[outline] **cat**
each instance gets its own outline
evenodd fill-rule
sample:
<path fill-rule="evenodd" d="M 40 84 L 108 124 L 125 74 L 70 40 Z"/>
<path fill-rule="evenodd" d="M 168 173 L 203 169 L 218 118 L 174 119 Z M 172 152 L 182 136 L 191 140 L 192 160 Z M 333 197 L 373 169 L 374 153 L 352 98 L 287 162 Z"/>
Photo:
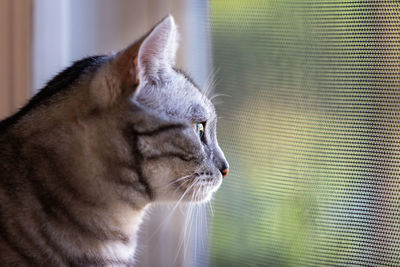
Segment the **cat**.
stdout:
<path fill-rule="evenodd" d="M 2 266 L 133 266 L 135 261 L 136 236 L 144 212 L 151 203 L 183 200 L 195 202 L 207 201 L 220 186 L 223 178 L 228 172 L 228 164 L 217 142 L 216 131 L 217 118 L 214 106 L 186 74 L 174 67 L 178 35 L 174 18 L 170 14 L 141 38 L 125 49 L 112 55 L 94 56 L 78 61 L 55 77 L 18 112 L 0 123 L 0 261 Z"/>

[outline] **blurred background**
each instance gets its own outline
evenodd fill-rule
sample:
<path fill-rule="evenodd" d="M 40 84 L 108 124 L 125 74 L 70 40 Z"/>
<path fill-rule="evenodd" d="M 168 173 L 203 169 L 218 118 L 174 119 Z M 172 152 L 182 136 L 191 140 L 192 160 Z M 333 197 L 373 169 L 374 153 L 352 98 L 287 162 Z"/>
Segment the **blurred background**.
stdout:
<path fill-rule="evenodd" d="M 220 118 L 218 131 L 219 141 L 231 165 L 231 171 L 212 201 L 213 212 L 204 207 L 197 207 L 201 222 L 184 219 L 185 208 L 173 215 L 170 227 L 159 227 L 169 216 L 168 209 L 157 207 L 152 209 L 144 224 L 138 256 L 140 266 L 400 266 L 400 260 L 400 47 L 400 3 L 393 0 L 223 0 L 196 1 L 192 0 L 113 0 L 0 0 L 0 115 L 5 116 L 16 110 L 54 74 L 83 56 L 119 50 L 132 42 L 168 13 L 173 13 L 181 34 L 178 65 L 187 71 L 200 86 L 214 80 L 217 106 Z M 184 226 L 189 223 L 193 226 L 185 238 L 185 249 L 177 250 Z"/>

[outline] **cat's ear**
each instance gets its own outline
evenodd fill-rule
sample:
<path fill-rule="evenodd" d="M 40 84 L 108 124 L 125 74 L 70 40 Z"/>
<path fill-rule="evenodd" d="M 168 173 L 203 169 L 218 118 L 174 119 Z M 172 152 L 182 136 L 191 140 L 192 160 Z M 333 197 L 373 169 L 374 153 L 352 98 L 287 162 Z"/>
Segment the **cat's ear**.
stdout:
<path fill-rule="evenodd" d="M 168 71 L 175 63 L 175 58 L 177 47 L 178 35 L 175 22 L 171 14 L 166 17 L 151 30 L 140 39 L 125 49 L 116 54 L 114 61 L 116 69 L 120 76 L 123 84 L 129 87 L 133 87 L 138 84 L 140 80 L 153 79 L 157 79 L 162 71 Z"/>
<path fill-rule="evenodd" d="M 100 73 L 95 81 L 96 95 L 100 95 L 102 102 L 111 103 L 115 102 L 115 99 L 121 97 L 129 97 L 133 93 L 137 93 L 139 83 L 151 80 L 157 80 L 163 72 L 169 71 L 174 64 L 177 47 L 177 34 L 176 25 L 172 16 L 170 15 L 165 18 L 150 31 L 137 41 L 115 55 L 112 59 L 108 69 L 103 68 L 105 73 Z M 106 88 L 105 92 L 99 92 L 99 88 Z M 103 86 L 96 84 L 100 82 Z"/>
<path fill-rule="evenodd" d="M 143 41 L 139 49 L 137 65 L 139 77 L 139 79 L 144 79 L 148 78 L 153 79 L 157 79 L 160 74 L 164 71 L 168 71 L 175 64 L 175 60 L 178 43 L 178 35 L 175 22 L 172 16 L 170 14 L 158 24 Z"/>

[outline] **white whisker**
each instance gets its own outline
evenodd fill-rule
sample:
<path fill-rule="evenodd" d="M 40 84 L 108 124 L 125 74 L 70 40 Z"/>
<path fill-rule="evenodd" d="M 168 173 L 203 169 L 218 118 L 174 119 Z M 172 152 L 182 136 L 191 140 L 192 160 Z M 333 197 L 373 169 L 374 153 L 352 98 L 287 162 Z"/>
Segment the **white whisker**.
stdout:
<path fill-rule="evenodd" d="M 188 175 L 175 179 L 173 179 L 175 180 L 171 182 L 166 184 L 159 187 L 157 188 L 162 188 L 167 187 L 182 180 L 190 178 L 192 175 L 191 173 L 190 175 Z"/>
<path fill-rule="evenodd" d="M 185 223 L 184 227 L 183 236 L 179 242 L 176 255 L 175 254 L 174 263 L 175 263 L 184 243 L 186 244 L 185 241 L 187 241 L 190 245 L 190 232 L 192 224 L 193 214 L 192 216 L 194 204 L 193 202 L 196 189 L 192 190 L 190 200 L 191 201 L 189 204 L 185 219 Z M 186 246 L 184 246 L 183 251 L 184 263 L 188 252 Z M 192 185 L 197 185 L 200 179 L 201 178 L 197 177 L 196 178 Z M 188 231 L 189 228 L 189 233 Z"/>
<path fill-rule="evenodd" d="M 232 96 L 225 94 L 217 93 L 215 94 L 211 96 L 210 96 L 209 100 L 211 101 L 215 99 L 215 98 L 222 97 L 232 97 Z"/>
<path fill-rule="evenodd" d="M 207 202 L 211 215 L 212 216 L 214 216 L 214 213 L 212 205 L 211 200 Z"/>
<path fill-rule="evenodd" d="M 216 77 L 219 71 L 219 69 L 215 69 L 217 70 L 212 71 L 205 80 L 204 84 L 203 85 L 203 92 L 202 90 L 203 96 L 201 97 L 209 97 L 209 95 L 213 89 L 214 89 L 217 82 L 216 81 Z"/>
<path fill-rule="evenodd" d="M 179 199 L 174 206 L 168 215 L 165 219 L 164 222 L 161 223 L 149 238 L 150 239 L 152 239 L 155 234 L 160 230 L 163 225 L 170 219 L 172 215 L 175 211 L 178 206 L 181 202 L 182 200 L 185 196 L 195 184 L 195 182 L 194 182 L 187 188 Z"/>

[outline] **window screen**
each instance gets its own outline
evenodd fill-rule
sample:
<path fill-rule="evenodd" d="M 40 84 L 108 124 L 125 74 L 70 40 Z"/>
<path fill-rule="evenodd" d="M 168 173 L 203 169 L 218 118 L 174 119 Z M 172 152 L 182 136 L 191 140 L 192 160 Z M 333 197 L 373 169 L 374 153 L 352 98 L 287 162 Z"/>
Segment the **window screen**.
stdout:
<path fill-rule="evenodd" d="M 218 71 L 216 77 L 216 93 L 224 95 L 214 99 L 220 116 L 218 132 L 220 143 L 231 165 L 231 171 L 213 200 L 213 215 L 210 219 L 209 238 L 210 266 L 289 266 L 400 265 L 400 89 L 399 85 L 400 5 L 398 1 L 372 0 L 357 1 L 303 0 L 210 0 L 209 5 L 209 16 L 213 50 L 213 65 Z"/>

